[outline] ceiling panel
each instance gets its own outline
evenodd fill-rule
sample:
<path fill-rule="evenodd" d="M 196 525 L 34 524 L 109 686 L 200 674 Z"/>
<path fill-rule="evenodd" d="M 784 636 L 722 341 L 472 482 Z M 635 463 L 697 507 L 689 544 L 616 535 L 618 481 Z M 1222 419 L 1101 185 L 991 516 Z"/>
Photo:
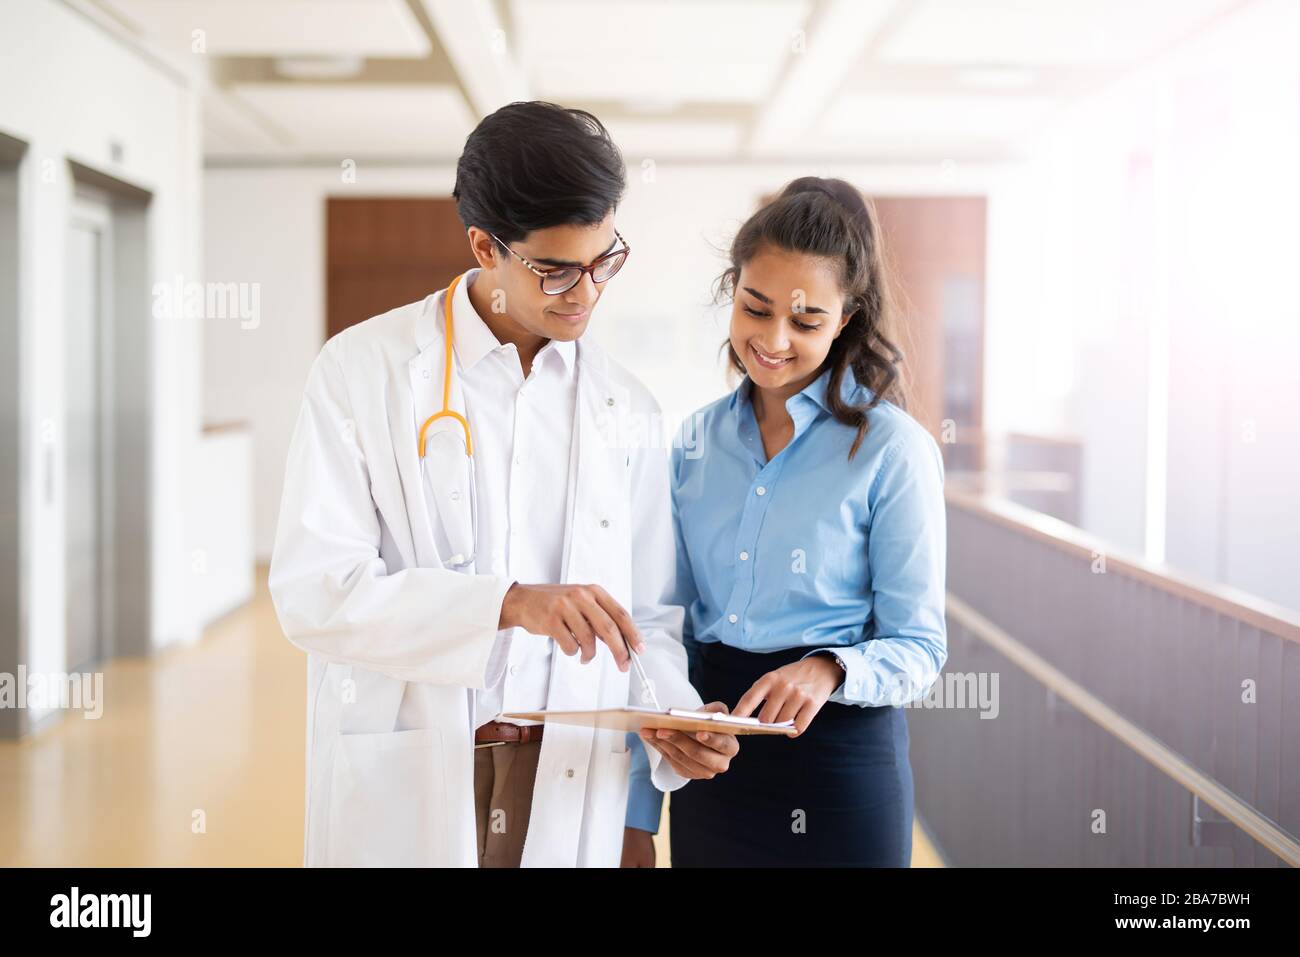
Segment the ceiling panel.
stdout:
<path fill-rule="evenodd" d="M 616 3 L 594 3 L 583 0 L 513 0 L 511 9 L 518 52 L 533 89 L 546 99 L 591 101 L 659 98 L 685 102 L 757 102 L 770 92 L 809 14 L 808 0 L 628 0 Z"/>
<path fill-rule="evenodd" d="M 234 87 L 232 94 L 288 135 L 288 152 L 347 156 L 406 155 L 458 155 L 474 122 L 459 90 L 450 86 L 355 86 L 331 84 L 241 84 Z"/>
<path fill-rule="evenodd" d="M 200 31 L 206 54 L 240 56 L 347 55 L 378 57 L 425 57 L 430 51 L 429 41 L 404 0 L 106 0 L 125 19 L 169 50 L 191 51 L 196 31 Z"/>
<path fill-rule="evenodd" d="M 878 56 L 883 62 L 968 65 L 987 64 L 1067 65 L 1091 63 L 1125 63 L 1153 53 L 1232 5 L 1238 0 L 919 0 L 881 46 Z"/>

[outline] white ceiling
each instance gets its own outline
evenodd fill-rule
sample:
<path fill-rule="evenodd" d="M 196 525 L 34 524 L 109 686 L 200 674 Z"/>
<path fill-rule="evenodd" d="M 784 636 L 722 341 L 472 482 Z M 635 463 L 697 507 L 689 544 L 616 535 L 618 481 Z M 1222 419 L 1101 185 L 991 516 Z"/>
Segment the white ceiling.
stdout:
<path fill-rule="evenodd" d="M 313 150 L 351 159 L 370 154 L 367 144 L 382 143 L 385 150 L 403 156 L 457 155 L 475 123 L 460 91 L 454 86 L 422 86 L 369 85 L 364 87 L 317 84 L 248 83 L 232 86 L 232 98 L 249 106 L 253 114 L 265 117 L 291 144 L 309 143 Z"/>
<path fill-rule="evenodd" d="M 841 95 L 812 130 L 815 139 L 827 153 L 846 158 L 858 153 L 900 160 L 914 155 L 949 158 L 955 155 L 999 154 L 1009 144 L 1047 118 L 1058 104 L 1055 99 L 1043 96 L 945 95 L 901 95 L 851 92 Z"/>
<path fill-rule="evenodd" d="M 431 44 L 404 0 L 111 0 L 111 5 L 142 32 L 173 49 L 193 49 L 196 31 L 201 31 L 207 54 L 217 56 L 266 56 L 347 54 L 369 57 L 419 58 L 429 55 Z"/>
<path fill-rule="evenodd" d="M 1155 52 L 1236 0 L 1009 0 L 918 0 L 881 46 L 879 57 L 885 63 L 1060 66 L 1079 65 L 1123 65 Z"/>
<path fill-rule="evenodd" d="M 658 98 L 687 103 L 754 103 L 769 93 L 786 61 L 796 33 L 802 28 L 813 5 L 809 0 L 694 0 L 619 0 L 603 3 L 575 0 L 511 0 L 511 12 L 518 38 L 517 51 L 537 96 L 558 101 L 581 99 L 617 100 Z"/>
<path fill-rule="evenodd" d="M 1239 7 L 1242 0 L 94 0 L 175 61 L 186 63 L 209 85 L 204 107 L 205 147 L 210 162 L 417 161 L 454 158 L 477 117 L 514 98 L 544 98 L 590 109 L 605 120 L 630 160 L 852 157 L 904 160 L 999 159 L 1013 154 L 1024 137 L 1069 101 L 1098 89 Z M 280 58 L 334 58 L 339 78 L 292 79 Z"/>
<path fill-rule="evenodd" d="M 734 155 L 741 145 L 745 130 L 740 123 L 722 121 L 620 118 L 609 119 L 607 124 L 611 135 L 628 158 L 653 157 L 662 152 L 663 144 L 670 143 L 674 145 L 674 155 L 689 158 L 703 158 Z"/>

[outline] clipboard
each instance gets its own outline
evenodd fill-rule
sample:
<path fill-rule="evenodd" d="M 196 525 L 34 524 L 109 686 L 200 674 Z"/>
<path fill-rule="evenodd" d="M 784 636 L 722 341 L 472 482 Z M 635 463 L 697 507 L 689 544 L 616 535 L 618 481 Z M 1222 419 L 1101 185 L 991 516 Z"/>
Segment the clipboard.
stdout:
<path fill-rule="evenodd" d="M 764 723 L 753 717 L 734 717 L 723 713 L 671 708 L 664 710 L 626 706 L 628 707 L 573 711 L 541 711 L 506 713 L 500 717 L 624 731 L 638 731 L 644 728 L 663 728 L 690 732 L 711 731 L 740 735 L 760 734 L 794 736 L 797 732 L 794 722 Z"/>

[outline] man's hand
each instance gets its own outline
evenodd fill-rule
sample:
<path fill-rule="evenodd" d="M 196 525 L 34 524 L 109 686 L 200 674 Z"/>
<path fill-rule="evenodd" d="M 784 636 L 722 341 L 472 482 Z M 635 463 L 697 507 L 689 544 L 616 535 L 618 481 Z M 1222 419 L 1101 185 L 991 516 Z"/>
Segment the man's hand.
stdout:
<path fill-rule="evenodd" d="M 779 668 L 760 677 L 737 703 L 734 715 L 748 717 L 760 703 L 765 703 L 757 718 L 764 722 L 778 722 L 794 720 L 798 735 L 803 733 L 834 691 L 844 682 L 844 672 L 830 654 L 816 654 Z"/>
<path fill-rule="evenodd" d="M 728 769 L 731 760 L 739 751 L 737 735 L 717 732 L 685 732 L 669 729 L 642 728 L 640 732 L 641 739 L 659 751 L 677 773 L 689 779 L 710 779 Z M 727 706 L 721 702 L 712 702 L 699 710 L 728 713 Z"/>
<path fill-rule="evenodd" d="M 526 585 L 514 583 L 508 591 L 502 605 L 499 628 L 521 627 L 531 633 L 551 637 L 567 656 L 580 652 L 584 665 L 594 658 L 598 640 L 608 646 L 620 671 L 627 672 L 630 662 L 629 645 L 639 654 L 645 651 L 644 643 L 629 613 L 598 585 Z"/>
<path fill-rule="evenodd" d="M 635 827 L 625 827 L 622 857 L 620 866 L 624 868 L 654 868 L 656 861 L 656 854 L 653 842 L 653 834 Z"/>

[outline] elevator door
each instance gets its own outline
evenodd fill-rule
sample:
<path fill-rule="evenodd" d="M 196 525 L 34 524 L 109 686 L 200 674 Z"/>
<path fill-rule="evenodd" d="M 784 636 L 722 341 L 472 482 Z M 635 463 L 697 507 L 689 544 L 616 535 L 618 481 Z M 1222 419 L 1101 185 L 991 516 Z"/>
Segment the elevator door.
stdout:
<path fill-rule="evenodd" d="M 110 219 L 106 204 L 79 196 L 73 208 L 69 231 L 67 305 L 64 342 L 65 448 L 64 492 L 65 496 L 66 666 L 69 671 L 82 670 L 103 658 L 104 597 L 103 592 L 104 501 L 103 372 L 100 356 L 108 320 Z"/>

